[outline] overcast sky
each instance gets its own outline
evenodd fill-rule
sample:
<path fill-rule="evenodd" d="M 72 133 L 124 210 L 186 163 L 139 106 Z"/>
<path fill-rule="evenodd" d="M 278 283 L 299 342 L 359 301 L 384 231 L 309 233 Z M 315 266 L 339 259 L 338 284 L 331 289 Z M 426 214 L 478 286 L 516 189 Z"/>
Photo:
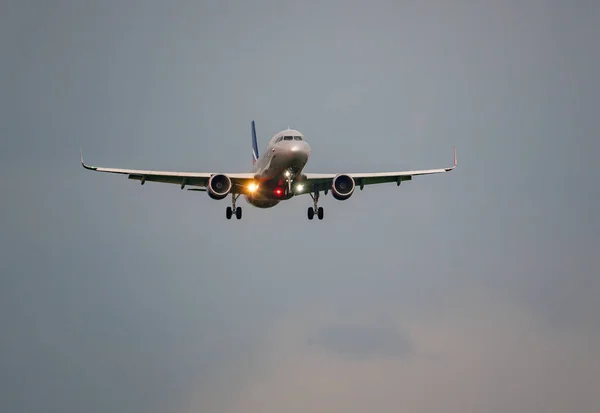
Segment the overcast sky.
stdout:
<path fill-rule="evenodd" d="M 598 412 L 600 408 L 600 173 L 598 169 L 600 118 L 600 4 L 596 1 L 374 1 L 32 0 L 2 0 L 0 12 L 0 410 L 8 412 L 152 412 L 189 413 L 364 412 L 469 413 Z M 251 166 L 250 121 L 256 121 L 261 153 L 269 136 L 289 126 L 302 131 L 313 149 L 307 172 L 370 172 L 450 166 L 453 146 L 457 145 L 459 167 L 452 173 L 366 188 L 343 203 L 323 196 L 324 221 L 307 221 L 308 197 L 299 197 L 266 211 L 242 203 L 244 219 L 226 221 L 224 202 L 164 184 L 138 182 L 85 170 L 79 165 L 79 147 L 90 164 L 112 167 L 209 172 L 246 172 Z"/>

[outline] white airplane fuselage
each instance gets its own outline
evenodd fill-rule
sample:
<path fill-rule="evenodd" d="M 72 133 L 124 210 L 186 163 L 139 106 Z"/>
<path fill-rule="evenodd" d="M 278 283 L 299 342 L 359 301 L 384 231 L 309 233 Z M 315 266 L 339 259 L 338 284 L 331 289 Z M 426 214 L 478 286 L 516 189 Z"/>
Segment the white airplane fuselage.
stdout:
<path fill-rule="evenodd" d="M 246 200 L 249 204 L 261 208 L 269 208 L 275 206 L 282 200 L 289 199 L 298 193 L 302 193 L 311 189 L 302 187 L 302 172 L 310 156 L 311 149 L 301 133 L 295 130 L 285 130 L 274 135 L 267 145 L 264 153 L 256 160 L 252 170 L 255 175 L 257 187 L 253 192 L 245 195 Z"/>

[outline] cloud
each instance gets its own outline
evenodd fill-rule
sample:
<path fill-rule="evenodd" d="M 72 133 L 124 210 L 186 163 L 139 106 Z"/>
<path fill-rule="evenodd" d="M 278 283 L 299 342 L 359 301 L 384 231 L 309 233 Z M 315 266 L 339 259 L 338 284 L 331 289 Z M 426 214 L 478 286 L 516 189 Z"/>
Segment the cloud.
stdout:
<path fill-rule="evenodd" d="M 365 325 L 330 325 L 323 328 L 319 331 L 315 343 L 327 351 L 334 353 L 353 359 L 364 359 L 376 357 L 391 358 L 409 356 L 413 351 L 413 344 L 408 335 L 405 331 L 401 331 L 391 328 L 384 328 Z"/>
<path fill-rule="evenodd" d="M 407 324 L 399 311 L 395 316 L 397 324 L 408 327 L 384 330 L 339 317 L 333 322 L 325 304 L 285 318 L 274 328 L 259 368 L 245 378 L 240 392 L 229 395 L 225 410 L 230 412 L 327 411 L 362 412 L 367 411 L 425 412 L 538 411 L 552 412 L 577 411 L 592 411 L 597 407 L 596 386 L 600 377 L 600 362 L 594 353 L 600 344 L 600 334 L 580 329 L 577 335 L 545 329 L 542 322 L 514 303 L 491 297 L 482 290 L 472 290 L 452 299 L 452 306 L 443 314 Z M 366 315 L 374 315 L 377 309 L 365 309 Z M 310 342 L 316 331 L 318 339 Z M 375 316 L 372 325 L 380 324 Z"/>
<path fill-rule="evenodd" d="M 295 2 L 273 14 L 273 2 L 119 2 L 32 2 L 4 2 L 0 20 L 1 68 L 0 129 L 5 137 L 0 153 L 3 224 L 0 236 L 0 384 L 3 411 L 88 412 L 262 412 L 289 411 L 532 412 L 597 411 L 600 376 L 600 254 L 600 193 L 597 186 L 598 71 L 596 2 L 572 7 L 545 2 L 546 8 L 486 1 L 476 6 L 444 1 L 382 2 L 350 8 L 344 1 Z M 243 221 L 226 223 L 222 203 L 163 184 L 136 185 L 125 178 L 87 172 L 78 164 L 80 145 L 94 164 L 126 168 L 243 171 L 250 167 L 249 120 L 258 122 L 261 147 L 274 132 L 291 124 L 304 132 L 314 151 L 307 172 L 380 171 L 444 166 L 451 146 L 458 146 L 461 168 L 449 175 L 419 178 L 403 186 L 370 186 L 345 203 L 324 196 L 325 222 L 309 226 L 304 213 L 311 199 L 301 197 L 267 211 L 247 207 Z"/>

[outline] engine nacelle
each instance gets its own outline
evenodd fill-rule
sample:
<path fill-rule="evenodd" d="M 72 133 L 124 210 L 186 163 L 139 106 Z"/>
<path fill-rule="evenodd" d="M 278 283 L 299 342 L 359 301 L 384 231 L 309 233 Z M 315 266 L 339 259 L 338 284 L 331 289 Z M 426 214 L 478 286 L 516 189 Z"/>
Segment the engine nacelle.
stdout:
<path fill-rule="evenodd" d="M 230 178 L 225 175 L 221 174 L 215 174 L 210 177 L 208 183 L 207 188 L 207 192 L 209 196 L 213 199 L 219 200 L 224 198 L 228 195 L 232 188 L 232 183 Z"/>
<path fill-rule="evenodd" d="M 340 200 L 345 200 L 349 198 L 353 193 L 355 189 L 355 182 L 353 178 L 345 174 L 341 174 L 336 176 L 333 180 L 332 185 L 332 195 L 335 199 Z"/>

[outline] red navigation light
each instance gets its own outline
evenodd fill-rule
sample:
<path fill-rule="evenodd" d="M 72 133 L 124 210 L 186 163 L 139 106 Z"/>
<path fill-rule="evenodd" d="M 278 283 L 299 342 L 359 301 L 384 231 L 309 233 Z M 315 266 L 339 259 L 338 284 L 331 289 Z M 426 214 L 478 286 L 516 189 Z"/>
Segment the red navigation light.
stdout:
<path fill-rule="evenodd" d="M 284 193 L 283 192 L 281 188 L 276 188 L 275 191 L 274 190 L 276 196 L 280 196 Z"/>

